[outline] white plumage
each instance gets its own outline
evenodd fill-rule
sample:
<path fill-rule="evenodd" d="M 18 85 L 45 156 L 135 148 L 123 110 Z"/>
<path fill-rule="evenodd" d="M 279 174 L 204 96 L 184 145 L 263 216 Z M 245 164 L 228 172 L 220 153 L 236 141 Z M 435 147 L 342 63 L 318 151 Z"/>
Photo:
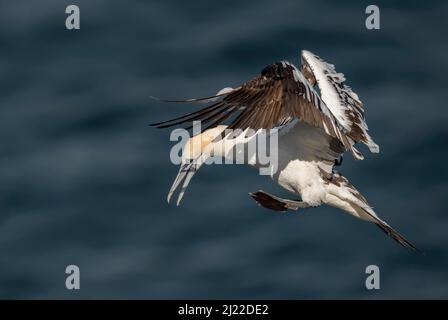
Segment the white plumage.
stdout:
<path fill-rule="evenodd" d="M 184 149 L 181 167 L 168 195 L 168 203 L 176 190 L 180 187 L 178 206 L 191 179 L 197 170 L 211 157 L 229 158 L 236 147 L 250 143 L 257 135 L 246 136 L 247 129 L 278 129 L 278 162 L 272 170 L 271 178 L 279 185 L 294 195 L 301 198 L 292 200 L 280 198 L 261 191 L 249 194 L 263 207 L 278 211 L 297 210 L 326 204 L 340 209 L 360 219 L 374 223 L 403 246 L 415 249 L 412 244 L 378 217 L 365 198 L 341 175 L 334 169 L 334 165 L 340 164 L 344 151 L 350 151 L 356 159 L 363 159 L 362 154 L 353 146 L 358 142 L 366 144 L 372 152 L 379 152 L 379 148 L 368 133 L 368 128 L 364 115 L 364 108 L 357 94 L 345 84 L 345 76 L 335 70 L 335 67 L 309 51 L 302 51 L 302 66 L 300 70 L 288 62 L 283 61 L 266 67 L 258 77 L 234 89 L 225 87 L 217 95 L 207 98 L 183 100 L 190 102 L 213 101 L 212 105 L 190 114 L 153 125 L 164 128 L 194 121 L 210 124 L 208 129 L 189 139 Z M 245 163 L 259 169 L 264 166 L 260 163 L 247 159 Z M 226 134 L 228 130 L 241 130 L 243 134 Z M 224 123 L 234 116 L 230 124 Z M 321 93 L 316 92 L 315 84 Z"/>

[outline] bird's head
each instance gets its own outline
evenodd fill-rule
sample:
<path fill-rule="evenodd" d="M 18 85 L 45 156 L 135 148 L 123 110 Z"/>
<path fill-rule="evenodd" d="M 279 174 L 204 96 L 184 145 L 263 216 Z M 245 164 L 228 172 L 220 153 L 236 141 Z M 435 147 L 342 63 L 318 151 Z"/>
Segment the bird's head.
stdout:
<path fill-rule="evenodd" d="M 228 127 L 224 125 L 218 126 L 207 130 L 190 138 L 185 145 L 183 151 L 182 158 L 182 162 L 186 163 L 194 160 L 201 156 L 206 154 L 210 156 L 216 144 L 215 139 Z"/>
<path fill-rule="evenodd" d="M 216 152 L 214 151 L 220 149 L 215 146 L 221 142 L 216 142 L 215 139 L 228 127 L 224 125 L 221 125 L 207 130 L 190 138 L 186 143 L 183 149 L 181 163 L 179 171 L 167 196 L 167 201 L 170 202 L 171 197 L 178 187 L 182 184 L 177 201 L 177 205 L 179 205 L 187 188 L 189 183 L 193 176 L 207 159 Z"/>

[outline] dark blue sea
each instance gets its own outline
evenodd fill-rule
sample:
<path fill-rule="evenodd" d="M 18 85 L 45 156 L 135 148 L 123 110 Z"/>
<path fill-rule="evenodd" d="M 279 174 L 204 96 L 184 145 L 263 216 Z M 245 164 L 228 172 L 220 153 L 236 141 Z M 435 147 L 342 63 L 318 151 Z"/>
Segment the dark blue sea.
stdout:
<path fill-rule="evenodd" d="M 106 0 L 41 1 L 7 0 L 0 2 L 0 298 L 37 299 L 124 298 L 173 299 L 220 298 L 289 299 L 338 298 L 343 299 L 448 298 L 448 171 L 446 167 L 448 132 L 448 3 L 444 1 L 376 1 L 381 13 L 381 30 L 367 30 L 365 8 L 371 1 L 180 1 Z M 179 168 L 170 162 L 170 131 L 148 127 L 148 123 L 165 120 L 197 109 L 197 105 L 165 104 L 149 99 L 151 95 L 178 99 L 208 96 L 227 86 L 236 86 L 256 76 L 268 64 L 282 59 L 298 64 L 301 49 L 307 49 L 335 64 L 364 103 L 371 135 L 381 147 L 381 154 L 370 154 L 366 148 L 360 147 L 367 159 L 355 162 L 348 154 L 339 170 L 364 194 L 379 215 L 411 240 L 425 254 L 416 254 L 399 246 L 374 226 L 327 206 L 282 215 L 259 207 L 247 194 L 260 188 L 283 197 L 288 193 L 247 166 L 204 166 L 194 178 L 180 207 L 166 203 L 166 194 Z M 65 29 L 65 7 L 71 3 L 80 6 L 81 30 Z M 374 264 L 381 269 L 381 289 L 368 291 L 365 286 L 366 266 Z M 65 267 L 77 264 L 81 273 L 81 290 L 65 289 Z"/>

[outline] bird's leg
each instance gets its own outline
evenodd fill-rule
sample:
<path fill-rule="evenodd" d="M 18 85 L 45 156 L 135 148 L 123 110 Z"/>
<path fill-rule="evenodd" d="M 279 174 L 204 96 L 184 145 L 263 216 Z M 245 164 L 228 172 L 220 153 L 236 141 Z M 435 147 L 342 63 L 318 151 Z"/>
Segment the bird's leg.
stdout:
<path fill-rule="evenodd" d="M 249 193 L 252 198 L 262 206 L 269 209 L 276 211 L 298 210 L 304 208 L 311 207 L 308 203 L 298 200 L 292 200 L 280 198 L 273 195 L 267 193 L 261 190 L 253 193 Z"/>

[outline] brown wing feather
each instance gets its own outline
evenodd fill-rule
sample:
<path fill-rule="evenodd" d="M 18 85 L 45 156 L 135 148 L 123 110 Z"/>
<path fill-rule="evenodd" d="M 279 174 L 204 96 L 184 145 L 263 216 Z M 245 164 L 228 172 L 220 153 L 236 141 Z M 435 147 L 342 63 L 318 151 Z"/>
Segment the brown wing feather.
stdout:
<path fill-rule="evenodd" d="M 228 129 L 236 129 L 245 130 L 249 128 L 256 131 L 260 129 L 271 129 L 292 120 L 297 118 L 323 130 L 329 135 L 339 140 L 346 149 L 352 151 L 355 158 L 362 159 L 362 157 L 352 145 L 340 128 L 337 121 L 306 79 L 293 65 L 287 62 L 279 62 L 268 66 L 262 70 L 261 75 L 245 83 L 240 87 L 222 95 L 222 100 L 198 111 L 166 121 L 153 124 L 152 125 L 161 128 L 174 126 L 193 121 L 199 121 L 203 123 L 210 123 L 209 127 L 220 125 L 234 115 L 236 116 L 230 124 Z"/>

